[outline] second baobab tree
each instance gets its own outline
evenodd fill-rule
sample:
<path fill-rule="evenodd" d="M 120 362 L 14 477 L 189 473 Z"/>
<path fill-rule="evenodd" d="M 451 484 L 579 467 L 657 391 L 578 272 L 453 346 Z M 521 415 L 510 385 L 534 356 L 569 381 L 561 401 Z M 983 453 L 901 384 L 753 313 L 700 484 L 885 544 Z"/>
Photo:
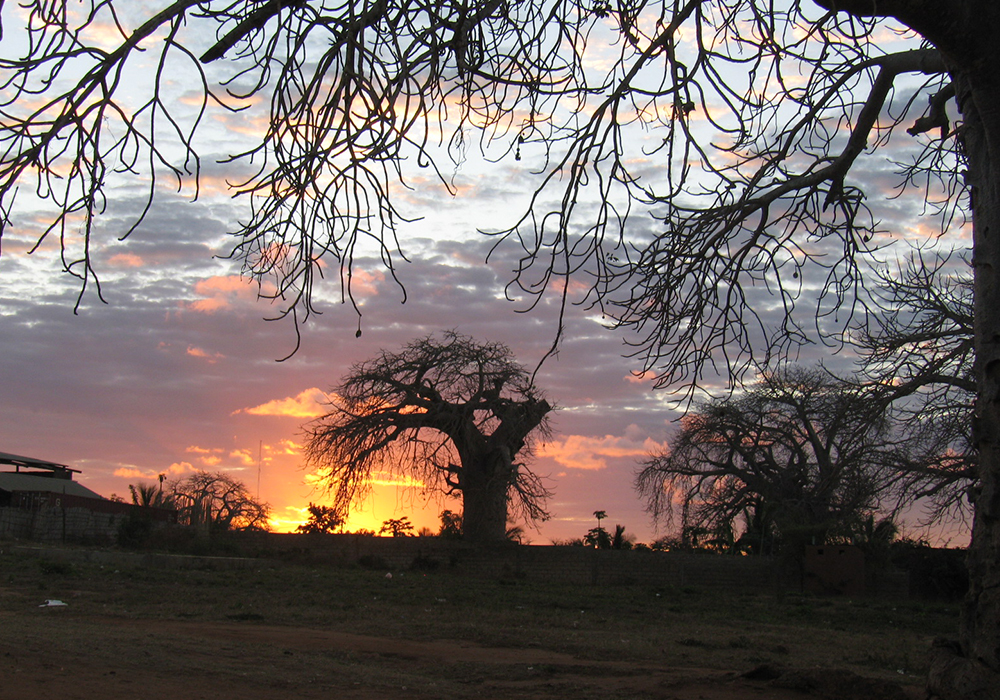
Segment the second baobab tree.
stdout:
<path fill-rule="evenodd" d="M 464 539 L 476 542 L 504 541 L 509 506 L 531 521 L 545 518 L 544 502 L 549 494 L 539 478 L 522 461 L 529 455 L 533 437 L 548 434 L 547 416 L 553 408 L 533 384 L 527 371 L 516 362 L 510 349 L 499 343 L 482 342 L 448 331 L 440 338 L 430 336 L 410 342 L 399 352 L 382 351 L 376 357 L 354 366 L 331 394 L 328 413 L 305 427 L 307 466 L 319 470 L 333 496 L 333 506 L 346 516 L 352 505 L 369 494 L 376 475 L 388 473 L 409 477 L 445 494 L 462 496 Z"/>

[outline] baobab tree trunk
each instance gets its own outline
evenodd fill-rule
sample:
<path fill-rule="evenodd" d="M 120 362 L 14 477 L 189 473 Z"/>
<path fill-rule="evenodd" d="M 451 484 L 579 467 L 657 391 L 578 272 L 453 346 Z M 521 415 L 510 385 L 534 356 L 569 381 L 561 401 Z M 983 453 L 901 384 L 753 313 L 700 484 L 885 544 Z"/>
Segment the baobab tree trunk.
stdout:
<path fill-rule="evenodd" d="M 514 484 L 515 474 L 514 460 L 525 445 L 526 437 L 539 426 L 553 407 L 544 399 L 531 398 L 522 402 L 503 402 L 495 407 L 494 412 L 501 422 L 489 436 L 483 435 L 472 429 L 460 434 L 453 433 L 452 439 L 458 449 L 462 465 L 461 481 L 464 501 L 463 526 L 463 539 L 475 543 L 491 543 L 505 541 L 507 528 L 507 512 L 510 490 Z"/>
<path fill-rule="evenodd" d="M 994 50 L 992 60 L 977 60 L 966 68 L 951 71 L 962 116 L 961 136 L 967 160 L 967 184 L 970 190 L 973 216 L 973 263 L 975 279 L 975 336 L 977 391 L 974 436 L 978 453 L 978 483 L 969 495 L 975 507 L 972 537 L 967 557 L 971 585 L 963 606 L 960 634 L 961 648 L 957 654 L 938 648 L 930 679 L 931 690 L 946 699 L 1000 699 L 1000 58 Z"/>
<path fill-rule="evenodd" d="M 975 433 L 979 457 L 979 484 L 975 499 L 975 517 L 969 559 L 971 587 L 963 621 L 963 643 L 967 655 L 1000 673 L 1000 85 L 999 64 L 980 80 L 988 84 L 970 91 L 962 107 L 965 121 L 969 184 L 972 192 L 974 243 L 973 260 L 975 275 L 975 329 L 978 389 Z M 1000 697 L 999 683 L 994 689 L 994 696 Z"/>
<path fill-rule="evenodd" d="M 506 536 L 507 508 L 507 495 L 511 477 L 512 468 L 509 460 L 504 459 L 504 455 L 494 452 L 478 451 L 469 455 L 468 462 L 463 461 L 463 508 L 463 539 L 476 544 L 485 544 L 505 541 Z"/>

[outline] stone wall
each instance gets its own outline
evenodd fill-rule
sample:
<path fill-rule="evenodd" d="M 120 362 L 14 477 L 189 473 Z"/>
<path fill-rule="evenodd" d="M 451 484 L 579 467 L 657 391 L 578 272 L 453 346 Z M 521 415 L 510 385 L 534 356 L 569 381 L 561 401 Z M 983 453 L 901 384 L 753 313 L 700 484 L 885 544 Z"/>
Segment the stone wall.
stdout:
<path fill-rule="evenodd" d="M 59 507 L 28 509 L 6 507 L 0 509 L 0 537 L 41 542 L 59 542 L 114 543 L 120 523 L 127 516 L 122 513 L 103 513 L 81 507 Z"/>
<path fill-rule="evenodd" d="M 153 522 L 162 523 L 176 522 L 176 511 L 157 508 L 144 508 L 126 503 L 75 496 L 70 494 L 19 492 L 14 494 L 10 506 L 0 507 L 0 538 L 26 540 L 40 542 L 64 542 L 102 544 L 115 544 L 122 521 L 132 515 L 139 514 Z"/>

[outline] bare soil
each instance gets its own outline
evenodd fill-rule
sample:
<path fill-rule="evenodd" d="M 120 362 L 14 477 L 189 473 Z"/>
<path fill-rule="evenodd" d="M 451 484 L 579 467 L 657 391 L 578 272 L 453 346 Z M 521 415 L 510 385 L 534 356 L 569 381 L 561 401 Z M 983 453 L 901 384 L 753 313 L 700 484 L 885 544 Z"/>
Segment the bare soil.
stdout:
<path fill-rule="evenodd" d="M 15 700 L 46 698 L 175 700 L 233 698 L 269 700 L 296 698 L 527 698 L 709 700 L 826 698 L 830 700 L 922 698 L 922 655 L 934 635 L 953 628 L 953 608 L 919 604 L 903 610 L 898 602 L 760 598 L 686 590 L 564 588 L 523 581 L 479 581 L 446 572 L 388 572 L 264 563 L 252 570 L 159 570 L 76 563 L 26 556 L 0 549 L 0 699 Z M 66 606 L 39 607 L 54 598 Z"/>

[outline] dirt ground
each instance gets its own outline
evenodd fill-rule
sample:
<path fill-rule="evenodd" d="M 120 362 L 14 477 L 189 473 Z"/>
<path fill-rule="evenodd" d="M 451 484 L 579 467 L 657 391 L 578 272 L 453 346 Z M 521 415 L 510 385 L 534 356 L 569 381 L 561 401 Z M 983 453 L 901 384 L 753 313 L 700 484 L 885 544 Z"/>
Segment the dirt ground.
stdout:
<path fill-rule="evenodd" d="M 361 699 L 482 697 L 487 698 L 653 698 L 667 700 L 798 700 L 809 697 L 863 697 L 875 700 L 883 696 L 858 693 L 832 676 L 824 689 L 818 676 L 790 688 L 774 684 L 775 679 L 749 680 L 736 673 L 638 663 L 581 660 L 566 654 L 536 649 L 493 648 L 449 640 L 421 641 L 360 635 L 340 631 L 232 623 L 176 622 L 149 624 L 143 621 L 78 615 L 67 609 L 50 609 L 31 622 L 8 615 L 0 616 L 0 624 L 31 626 L 28 644 L 0 643 L 0 696 L 6 700 L 71 699 L 217 700 L 221 698 L 272 700 L 331 698 Z M 906 697 L 919 698 L 919 689 L 910 687 Z"/>
<path fill-rule="evenodd" d="M 910 675 L 902 685 L 840 669 L 762 664 L 747 678 L 752 665 L 733 655 L 733 669 L 718 658 L 704 666 L 693 656 L 644 651 L 637 654 L 594 652 L 559 641 L 572 635 L 558 611 L 554 616 L 525 610 L 520 618 L 484 617 L 481 624 L 525 628 L 525 619 L 552 633 L 524 634 L 524 645 L 487 642 L 505 639 L 503 629 L 486 629 L 458 640 L 453 636 L 479 623 L 478 612 L 465 606 L 436 626 L 419 623 L 420 587 L 393 589 L 374 613 L 346 602 L 339 616 L 309 612 L 310 590 L 285 574 L 290 600 L 263 576 L 246 584 L 257 592 L 234 590 L 232 575 L 170 573 L 126 576 L 87 570 L 39 566 L 5 558 L 6 570 L 0 569 L 0 697 L 4 700 L 72 699 L 183 700 L 238 698 L 244 700 L 425 698 L 727 700 L 754 698 L 765 700 L 884 700 L 923 697 L 918 679 Z M 345 601 L 360 578 L 337 581 L 330 598 Z M 65 606 L 41 607 L 60 590 Z M 297 613 L 296 594 L 304 607 Z"/>

